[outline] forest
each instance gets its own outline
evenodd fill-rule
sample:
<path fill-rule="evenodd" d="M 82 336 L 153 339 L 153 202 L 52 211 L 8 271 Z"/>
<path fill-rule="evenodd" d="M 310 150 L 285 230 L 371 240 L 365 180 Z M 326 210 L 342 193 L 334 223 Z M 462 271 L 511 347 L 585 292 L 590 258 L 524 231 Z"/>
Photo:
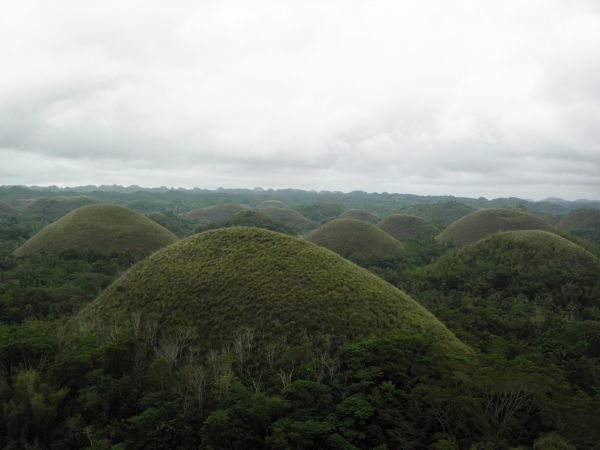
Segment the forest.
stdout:
<path fill-rule="evenodd" d="M 535 202 L 512 198 L 494 200 L 388 194 L 255 190 L 83 189 L 34 188 L 1 186 L 0 199 L 0 449 L 328 449 L 503 450 L 600 449 L 600 204 Z"/>

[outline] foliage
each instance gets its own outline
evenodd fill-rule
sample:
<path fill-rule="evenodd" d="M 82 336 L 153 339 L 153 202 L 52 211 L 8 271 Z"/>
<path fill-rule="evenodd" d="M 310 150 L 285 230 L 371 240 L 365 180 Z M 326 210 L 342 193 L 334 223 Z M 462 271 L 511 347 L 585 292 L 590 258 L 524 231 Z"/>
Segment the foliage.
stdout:
<path fill-rule="evenodd" d="M 399 241 L 412 240 L 422 240 L 433 239 L 440 231 L 437 227 L 428 221 L 419 217 L 415 216 L 400 214 L 393 214 L 386 217 L 376 225 Z"/>
<path fill-rule="evenodd" d="M 261 211 L 268 208 L 289 208 L 287 204 L 281 201 L 277 200 L 265 200 L 256 206 L 257 210 Z"/>
<path fill-rule="evenodd" d="M 223 203 L 225 204 L 222 204 L 211 206 L 204 208 L 196 209 L 185 214 L 185 218 L 195 220 L 201 223 L 205 223 L 216 222 L 228 219 L 239 212 L 250 210 L 251 208 L 244 204 Z"/>
<path fill-rule="evenodd" d="M 450 201 L 448 202 L 440 202 L 432 204 L 419 204 L 407 206 L 398 212 L 405 215 L 411 215 L 423 218 L 441 227 L 446 227 L 461 218 L 478 210 L 477 208 L 454 201 Z"/>
<path fill-rule="evenodd" d="M 306 231 L 315 227 L 315 224 L 310 220 L 305 217 L 298 212 L 287 208 L 271 207 L 263 209 L 261 212 L 273 220 L 279 222 L 283 223 L 300 231 Z"/>
<path fill-rule="evenodd" d="M 344 211 L 340 216 L 339 214 L 339 218 L 351 219 L 358 220 L 362 220 L 374 224 L 376 224 L 379 220 L 377 216 L 370 212 L 362 209 L 352 209 Z"/>
<path fill-rule="evenodd" d="M 314 222 L 321 224 L 328 222 L 336 218 L 346 210 L 340 204 L 311 204 L 309 205 L 303 205 L 296 208 L 298 212 Z"/>
<path fill-rule="evenodd" d="M 226 221 L 216 222 L 198 226 L 194 231 L 197 233 L 220 228 L 228 228 L 236 226 L 255 227 L 293 236 L 297 235 L 298 231 L 282 222 L 273 220 L 263 213 L 258 211 L 251 210 L 238 213 Z"/>

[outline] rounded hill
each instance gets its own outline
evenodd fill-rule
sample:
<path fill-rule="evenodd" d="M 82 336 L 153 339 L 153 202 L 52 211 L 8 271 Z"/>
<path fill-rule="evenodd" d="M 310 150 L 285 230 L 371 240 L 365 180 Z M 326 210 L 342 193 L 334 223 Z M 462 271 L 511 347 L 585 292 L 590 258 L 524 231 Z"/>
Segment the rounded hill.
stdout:
<path fill-rule="evenodd" d="M 546 230 L 551 230 L 555 228 L 552 225 L 535 216 L 511 209 L 501 208 L 491 208 L 477 211 L 462 218 L 453 223 L 435 238 L 438 243 L 445 244 L 452 244 L 460 247 L 465 246 L 486 238 L 497 232 L 506 231 L 531 230 L 539 229 Z"/>
<path fill-rule="evenodd" d="M 371 213 L 362 209 L 351 209 L 345 211 L 339 215 L 339 218 L 344 219 L 342 218 L 349 219 L 362 220 L 370 223 L 375 224 L 379 221 L 378 217 Z"/>
<path fill-rule="evenodd" d="M 228 341 L 241 329 L 250 328 L 264 341 L 285 337 L 291 343 L 299 342 L 302 336 L 309 335 L 316 341 L 329 337 L 335 342 L 355 340 L 404 328 L 410 328 L 432 333 L 445 348 L 466 352 L 466 347 L 430 313 L 401 291 L 370 273 L 327 250 L 293 237 L 255 228 L 235 227 L 204 232 L 161 250 L 138 264 L 117 280 L 81 311 L 76 319 L 81 323 L 113 320 L 120 315 L 126 318 L 132 313 L 159 318 L 162 323 L 167 322 L 172 314 L 185 317 L 199 333 L 199 341 L 207 345 Z"/>
<path fill-rule="evenodd" d="M 3 201 L 0 201 L 0 215 L 14 215 L 18 214 L 17 210 L 14 208 L 9 204 Z"/>
<path fill-rule="evenodd" d="M 433 239 L 440 231 L 437 227 L 430 222 L 422 218 L 416 216 L 401 214 L 393 214 L 384 218 L 384 219 L 376 225 L 393 237 L 398 240 L 418 240 Z"/>
<path fill-rule="evenodd" d="M 33 253 L 49 252 L 70 249 L 104 251 L 123 251 L 127 250 L 148 254 L 180 240 L 167 230 L 150 219 L 125 207 L 116 205 L 99 204 L 84 206 L 75 210 L 41 230 L 13 252 L 13 256 L 21 256 Z"/>
<path fill-rule="evenodd" d="M 48 216 L 52 218 L 58 218 L 80 207 L 100 203 L 98 200 L 88 196 L 81 195 L 79 196 L 67 197 L 64 199 L 49 198 L 41 197 L 25 204 L 22 208 L 22 212 L 28 214 Z"/>
<path fill-rule="evenodd" d="M 592 226 L 600 226 L 600 209 L 592 208 L 583 208 L 572 211 L 557 223 L 557 228 L 571 232 Z"/>
<path fill-rule="evenodd" d="M 305 231 L 314 227 L 314 222 L 313 222 L 298 212 L 292 209 L 275 207 L 269 207 L 260 211 L 272 220 L 277 221 L 301 230 Z"/>
<path fill-rule="evenodd" d="M 408 206 L 400 211 L 401 214 L 412 215 L 424 218 L 429 221 L 438 226 L 444 227 L 448 226 L 457 220 L 473 212 L 477 211 L 477 209 L 455 201 L 447 202 L 432 204 L 420 204 Z"/>
<path fill-rule="evenodd" d="M 289 208 L 289 206 L 285 203 L 281 201 L 275 200 L 267 200 L 262 202 L 258 205 L 255 207 L 260 211 L 261 211 L 267 208 Z"/>
<path fill-rule="evenodd" d="M 193 210 L 185 214 L 186 219 L 190 219 L 197 220 L 202 223 L 215 222 L 229 219 L 232 216 L 242 211 L 251 210 L 249 206 L 244 204 L 227 203 L 194 210 Z"/>
<path fill-rule="evenodd" d="M 376 226 L 362 220 L 348 219 L 337 219 L 323 225 L 306 236 L 305 240 L 330 250 L 349 260 L 361 263 L 366 262 L 375 258 L 380 258 L 400 256 L 406 253 L 404 246 L 390 235 Z"/>

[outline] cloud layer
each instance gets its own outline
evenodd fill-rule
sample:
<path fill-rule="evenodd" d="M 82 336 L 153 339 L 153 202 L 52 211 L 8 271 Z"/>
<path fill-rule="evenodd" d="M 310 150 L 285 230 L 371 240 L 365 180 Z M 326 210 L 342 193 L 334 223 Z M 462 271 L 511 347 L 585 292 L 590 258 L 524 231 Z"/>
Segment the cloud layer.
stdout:
<path fill-rule="evenodd" d="M 27 1 L 4 5 L 0 23 L 0 159 L 0 179 L 2 184 L 127 184 L 214 187 L 286 187 L 466 195 L 579 198 L 600 197 L 600 27 L 600 10 L 596 1 L 522 1 L 491 2 L 426 0 L 421 2 L 273 1 L 225 1 L 122 2 Z"/>

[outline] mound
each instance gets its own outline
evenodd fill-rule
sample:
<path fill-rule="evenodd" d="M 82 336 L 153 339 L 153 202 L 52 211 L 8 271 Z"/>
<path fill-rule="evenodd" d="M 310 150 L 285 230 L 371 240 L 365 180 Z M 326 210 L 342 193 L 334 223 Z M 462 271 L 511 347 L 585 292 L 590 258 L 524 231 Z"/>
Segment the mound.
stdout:
<path fill-rule="evenodd" d="M 296 208 L 296 211 L 313 221 L 321 224 L 336 218 L 346 210 L 343 207 L 337 204 L 315 204 L 311 205 L 306 205 Z"/>
<path fill-rule="evenodd" d="M 374 224 L 376 224 L 379 220 L 375 215 L 367 211 L 360 209 L 351 209 L 346 211 L 339 215 L 339 218 L 353 219 L 358 220 L 362 220 Z"/>
<path fill-rule="evenodd" d="M 460 247 L 468 245 L 490 236 L 495 233 L 503 231 L 532 230 L 539 229 L 546 230 L 555 228 L 546 222 L 532 215 L 520 212 L 512 209 L 500 208 L 491 208 L 474 212 L 456 221 L 447 228 L 435 238 L 438 243 L 445 244 L 452 244 Z"/>
<path fill-rule="evenodd" d="M 100 203 L 98 200 L 87 196 L 74 196 L 63 199 L 53 199 L 42 197 L 27 203 L 22 207 L 22 211 L 27 214 L 42 216 L 48 216 L 51 218 L 58 218 L 80 207 Z"/>
<path fill-rule="evenodd" d="M 398 240 L 417 240 L 432 239 L 439 233 L 439 229 L 430 222 L 422 218 L 415 216 L 400 214 L 391 214 L 376 225 L 393 237 Z"/>
<path fill-rule="evenodd" d="M 17 210 L 7 203 L 2 201 L 0 201 L 0 215 L 13 215 L 18 214 Z"/>
<path fill-rule="evenodd" d="M 59 201 L 64 201 L 68 199 L 68 197 L 61 195 L 57 196 L 51 198 L 54 200 Z"/>
<path fill-rule="evenodd" d="M 225 203 L 227 204 L 222 204 L 194 210 L 193 210 L 184 215 L 188 219 L 197 220 L 202 223 L 215 222 L 229 219 L 232 216 L 242 211 L 250 210 L 251 208 L 244 204 Z"/>
<path fill-rule="evenodd" d="M 277 221 L 301 230 L 307 230 L 314 227 L 314 223 L 296 211 L 290 209 L 274 207 L 270 207 L 262 210 L 261 212 L 267 216 L 272 220 Z"/>
<path fill-rule="evenodd" d="M 33 253 L 59 251 L 67 249 L 107 251 L 123 251 L 127 250 L 148 254 L 180 240 L 177 237 L 156 223 L 140 214 L 122 206 L 100 204 L 81 207 L 46 227 L 13 252 L 13 256 L 21 256 Z"/>
<path fill-rule="evenodd" d="M 431 204 L 421 204 L 409 206 L 400 211 L 401 214 L 412 215 L 424 218 L 437 226 L 446 227 L 461 218 L 478 210 L 477 209 L 458 202 L 454 201 L 450 202 Z"/>
<path fill-rule="evenodd" d="M 229 219 L 225 221 L 211 223 L 206 225 L 202 225 L 195 229 L 196 233 L 222 228 L 237 227 L 251 227 L 264 229 L 289 235 L 296 236 L 297 230 L 281 222 L 273 220 L 266 215 L 259 211 L 253 210 L 248 211 L 243 211 L 233 216 Z"/>
<path fill-rule="evenodd" d="M 320 227 L 305 237 L 306 240 L 320 246 L 331 250 L 347 259 L 362 263 L 377 258 L 393 257 L 403 255 L 406 251 L 403 245 L 384 231 L 366 221 L 351 219 L 336 219 Z"/>
<path fill-rule="evenodd" d="M 187 319 L 198 330 L 200 342 L 207 346 L 229 340 L 241 329 L 249 327 L 264 341 L 285 336 L 288 343 L 296 343 L 307 334 L 314 342 L 328 334 L 334 342 L 354 340 L 403 328 L 426 330 L 435 335 L 441 344 L 454 350 L 466 351 L 466 347 L 430 313 L 401 291 L 359 267 L 326 250 L 296 238 L 254 228 L 237 227 L 209 231 L 193 236 L 160 251 L 138 264 L 116 281 L 95 300 L 80 312 L 76 319 L 81 323 L 113 320 L 120 315 L 126 318 L 133 312 L 156 317 L 164 324 L 172 313 Z"/>
<path fill-rule="evenodd" d="M 135 200 L 130 202 L 125 205 L 128 208 L 138 212 L 147 213 L 159 209 L 156 203 L 145 200 Z"/>
<path fill-rule="evenodd" d="M 281 201 L 275 200 L 266 200 L 268 201 L 264 201 L 255 207 L 260 211 L 261 211 L 267 208 L 289 208 L 288 205 Z"/>
<path fill-rule="evenodd" d="M 600 225 L 600 209 L 592 208 L 581 208 L 583 209 L 578 209 L 571 212 L 557 223 L 557 227 L 560 229 L 572 232 L 588 227 Z"/>
<path fill-rule="evenodd" d="M 152 212 L 146 215 L 146 216 L 155 222 L 168 230 L 172 232 L 180 228 L 180 224 L 176 222 L 173 218 L 159 212 Z"/>

